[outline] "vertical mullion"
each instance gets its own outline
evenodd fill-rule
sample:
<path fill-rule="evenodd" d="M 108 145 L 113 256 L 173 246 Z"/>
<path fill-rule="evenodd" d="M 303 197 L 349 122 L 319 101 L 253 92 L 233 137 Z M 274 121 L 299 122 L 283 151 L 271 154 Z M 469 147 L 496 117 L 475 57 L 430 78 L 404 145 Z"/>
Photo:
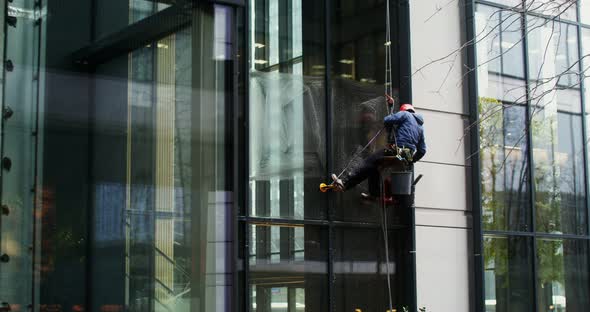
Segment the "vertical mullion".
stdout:
<path fill-rule="evenodd" d="M 528 19 L 525 11 L 522 15 L 522 27 L 523 33 L 524 73 L 526 88 L 526 113 L 527 117 L 526 121 L 527 141 L 527 152 L 529 175 L 529 196 L 531 212 L 530 217 L 531 232 L 533 233 L 532 242 L 528 242 L 532 247 L 532 266 L 533 310 L 537 312 L 538 296 L 536 279 L 537 273 L 537 251 L 536 228 L 536 218 L 535 195 L 536 186 L 534 182 L 533 138 L 531 128 L 532 118 L 532 114 L 530 96 L 529 58 L 528 51 Z"/>
<path fill-rule="evenodd" d="M 577 38 L 578 56 L 580 72 L 579 78 L 580 80 L 580 93 L 581 103 L 582 125 L 583 150 L 584 166 L 584 176 L 585 194 L 584 199 L 587 217 L 586 232 L 584 236 L 588 237 L 590 234 L 590 214 L 588 209 L 590 206 L 589 196 L 590 192 L 588 180 L 588 153 L 587 142 L 588 142 L 586 117 L 585 102 L 585 83 L 583 58 L 582 39 L 581 14 L 580 5 L 581 4 L 577 3 L 576 13 L 577 15 Z M 587 238 L 586 244 L 590 249 L 590 242 Z"/>
<path fill-rule="evenodd" d="M 475 288 L 475 304 L 474 311 L 481 312 L 485 311 L 484 298 L 483 245 L 482 220 L 481 213 L 482 209 L 481 200 L 481 179 L 480 164 L 479 143 L 479 126 L 471 128 L 471 154 L 478 156 L 471 160 L 471 175 L 473 180 L 472 201 L 473 225 L 473 252 Z M 467 46 L 468 78 L 468 95 L 470 111 L 470 123 L 473 124 L 479 120 L 477 78 L 477 70 L 473 70 L 477 67 L 477 59 L 475 41 L 476 36 L 475 23 L 475 0 L 466 1 L 465 12 L 467 29 L 466 30 L 466 42 L 472 42 Z"/>
<path fill-rule="evenodd" d="M 579 78 L 580 80 L 580 93 L 581 103 L 582 125 L 583 148 L 584 166 L 585 203 L 587 218 L 587 223 L 585 236 L 590 236 L 590 213 L 588 213 L 588 207 L 590 207 L 590 202 L 588 196 L 590 192 L 588 180 L 588 154 L 587 141 L 588 143 L 587 128 L 585 102 L 585 78 L 583 73 L 584 67 L 583 60 L 582 37 L 581 16 L 580 7 L 578 3 L 577 8 L 577 38 L 578 56 L 580 72 Z"/>
<path fill-rule="evenodd" d="M 240 179 L 240 190 L 243 194 L 241 197 L 242 212 L 244 216 L 249 217 L 250 213 L 249 203 L 251 202 L 251 194 L 248 187 L 249 181 L 249 142 L 250 138 L 249 133 L 249 110 L 250 100 L 249 102 L 250 62 L 252 61 L 251 48 L 253 38 L 251 36 L 251 19 L 254 13 L 251 10 L 251 4 L 248 2 L 244 9 L 242 24 L 243 29 L 242 74 L 243 91 L 244 95 L 243 102 L 243 119 L 240 125 L 243 132 L 243 143 L 241 151 L 243 151 L 242 160 L 243 158 L 241 170 L 243 179 Z M 241 286 L 243 287 L 243 296 L 242 300 L 243 306 L 241 311 L 249 311 L 251 306 L 250 299 L 250 279 L 249 268 L 251 236 L 250 233 L 250 222 L 244 221 L 240 232 L 243 236 L 243 264 L 243 281 Z"/>

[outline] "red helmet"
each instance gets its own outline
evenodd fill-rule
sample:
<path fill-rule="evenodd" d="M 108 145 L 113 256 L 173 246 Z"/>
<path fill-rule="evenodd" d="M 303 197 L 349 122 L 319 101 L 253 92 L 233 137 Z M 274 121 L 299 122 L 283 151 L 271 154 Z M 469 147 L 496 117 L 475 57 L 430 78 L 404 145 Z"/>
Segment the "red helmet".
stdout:
<path fill-rule="evenodd" d="M 402 104 L 400 107 L 400 111 L 408 111 L 414 113 L 415 113 L 414 107 L 410 104 Z"/>

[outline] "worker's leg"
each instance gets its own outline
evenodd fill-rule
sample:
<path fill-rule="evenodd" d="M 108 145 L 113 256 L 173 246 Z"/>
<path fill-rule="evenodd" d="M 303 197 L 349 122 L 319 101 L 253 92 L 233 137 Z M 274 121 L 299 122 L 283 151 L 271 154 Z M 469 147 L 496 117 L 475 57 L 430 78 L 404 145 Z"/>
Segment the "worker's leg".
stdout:
<path fill-rule="evenodd" d="M 378 164 L 384 156 L 384 150 L 380 149 L 368 157 L 356 168 L 354 168 L 352 173 L 347 177 L 343 179 L 344 188 L 347 190 L 357 185 L 369 177 L 369 187 L 371 194 L 379 194 L 379 191 L 374 191 L 379 189 L 379 177 Z"/>

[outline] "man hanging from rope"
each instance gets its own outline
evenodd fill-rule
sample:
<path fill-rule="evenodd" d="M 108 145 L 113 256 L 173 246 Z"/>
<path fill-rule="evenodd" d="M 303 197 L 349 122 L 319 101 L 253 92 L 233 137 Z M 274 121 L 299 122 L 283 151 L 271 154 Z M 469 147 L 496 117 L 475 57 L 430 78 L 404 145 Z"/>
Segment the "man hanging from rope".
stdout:
<path fill-rule="evenodd" d="M 357 185 L 368 178 L 369 190 L 369 194 L 361 193 L 362 198 L 372 200 L 380 197 L 380 187 L 379 167 L 386 166 L 384 163 L 387 157 L 394 156 L 396 160 L 407 165 L 408 169 L 414 163 L 420 160 L 426 153 L 423 125 L 424 121 L 422 116 L 416 113 L 414 107 L 410 104 L 402 104 L 399 112 L 390 114 L 384 118 L 384 127 L 387 131 L 388 137 L 388 145 L 384 148 L 380 149 L 365 159 L 357 168 L 353 168 L 352 173 L 343 177 L 333 174 L 331 176 L 333 180 L 332 187 L 334 191 L 342 192 L 351 188 Z M 392 106 L 394 102 L 393 98 L 386 94 L 388 104 Z"/>

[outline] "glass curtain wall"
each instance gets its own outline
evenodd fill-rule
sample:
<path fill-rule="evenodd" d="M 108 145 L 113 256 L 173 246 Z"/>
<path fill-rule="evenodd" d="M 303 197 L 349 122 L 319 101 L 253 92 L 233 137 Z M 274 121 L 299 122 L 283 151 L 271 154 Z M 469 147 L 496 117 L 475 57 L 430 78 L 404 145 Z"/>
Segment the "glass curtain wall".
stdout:
<path fill-rule="evenodd" d="M 0 247 L 0 310 L 21 311 L 235 311 L 234 251 L 233 146 L 230 123 L 233 113 L 235 54 L 235 7 L 190 1 L 22 1 L 3 1 L 2 18 L 2 134 L 0 149 L 2 160 Z"/>
<path fill-rule="evenodd" d="M 478 77 L 479 147 L 484 259 L 484 298 L 486 311 L 577 311 L 588 305 L 588 298 L 580 293 L 588 293 L 590 289 L 588 274 L 588 242 L 587 156 L 585 143 L 587 139 L 585 114 L 587 102 L 586 45 L 590 44 L 584 36 L 587 31 L 584 25 L 583 1 L 494 1 L 476 4 L 476 34 Z"/>
<path fill-rule="evenodd" d="M 39 99 L 42 92 L 42 86 L 40 82 L 41 25 L 35 22 L 43 10 L 36 1 L 22 0 L 11 1 L 5 1 L 0 4 L 2 26 L 1 37 L 2 75 L 0 95 L 2 102 L 2 111 L 0 152 L 2 159 L 0 190 L 1 198 L 0 229 L 0 296 L 2 304 L 1 308 L 25 309 L 34 295 L 33 289 L 34 279 L 33 264 L 35 260 L 36 252 L 32 247 L 35 243 L 35 236 L 31 229 L 36 220 L 33 212 L 37 206 L 37 199 L 43 194 L 37 184 L 37 171 L 38 155 L 42 154 L 38 132 Z"/>
<path fill-rule="evenodd" d="M 381 225 L 381 212 L 377 203 L 361 203 L 359 193 L 341 195 L 319 193 L 318 186 L 329 178 L 329 170 L 341 171 L 349 160 L 356 160 L 365 155 L 355 155 L 373 136 L 386 112 L 384 96 L 386 1 L 328 1 L 294 0 L 253 0 L 248 2 L 248 13 L 244 23 L 246 31 L 248 102 L 247 207 L 242 212 L 240 227 L 245 247 L 241 250 L 243 262 L 244 311 L 322 311 L 331 309 L 357 311 L 388 310 L 387 270 L 392 274 L 392 291 L 394 307 L 401 311 L 404 305 L 409 306 L 412 270 L 409 251 L 409 210 L 389 209 L 390 261 L 386 262 Z M 392 73 L 395 98 L 399 92 L 399 67 L 394 64 Z M 392 24 L 397 25 L 398 1 L 391 1 Z M 398 51 L 393 48 L 393 60 L 397 63 Z M 381 139 L 372 149 L 385 142 Z M 397 35 L 395 25 L 391 32 Z"/>

